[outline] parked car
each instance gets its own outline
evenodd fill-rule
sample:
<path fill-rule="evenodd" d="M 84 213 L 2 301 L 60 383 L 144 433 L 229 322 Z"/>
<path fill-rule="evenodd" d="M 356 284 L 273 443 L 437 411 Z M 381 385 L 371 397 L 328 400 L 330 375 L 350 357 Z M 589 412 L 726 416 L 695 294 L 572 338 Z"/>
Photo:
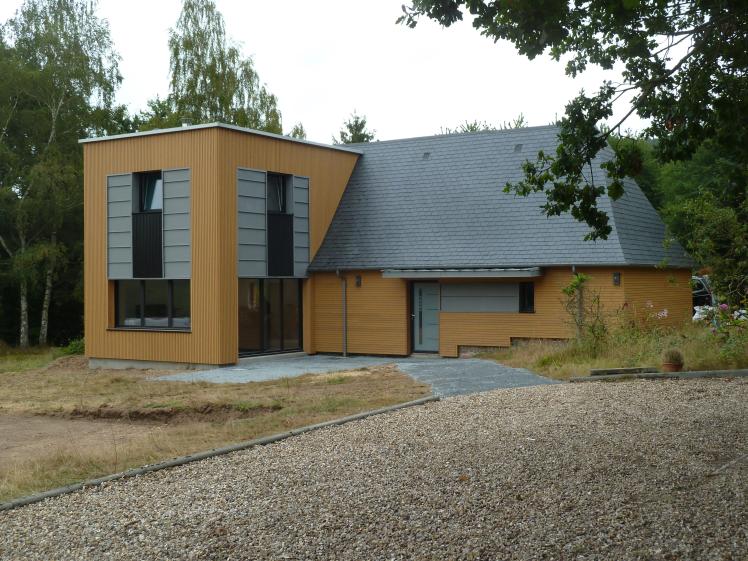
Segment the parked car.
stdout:
<path fill-rule="evenodd" d="M 693 289 L 692 296 L 694 316 L 693 314 L 693 321 L 703 321 L 716 316 L 716 308 L 719 304 L 717 296 L 713 292 L 708 276 L 692 276 L 692 285 Z M 733 312 L 733 317 L 738 320 L 744 321 L 748 320 L 748 311 L 744 309 L 740 309 Z"/>
<path fill-rule="evenodd" d="M 692 299 L 694 311 L 696 314 L 698 308 L 715 306 L 717 304 L 717 300 L 713 293 L 708 276 L 692 276 Z"/>

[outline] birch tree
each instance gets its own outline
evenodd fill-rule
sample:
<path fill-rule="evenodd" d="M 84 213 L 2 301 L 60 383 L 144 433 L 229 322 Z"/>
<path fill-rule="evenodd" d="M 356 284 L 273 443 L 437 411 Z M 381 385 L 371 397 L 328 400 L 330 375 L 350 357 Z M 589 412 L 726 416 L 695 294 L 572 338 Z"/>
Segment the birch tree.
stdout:
<path fill-rule="evenodd" d="M 113 48 L 107 23 L 96 16 L 96 2 L 87 0 L 26 0 L 15 15 L 2 29 L 8 52 L 8 59 L 21 68 L 20 74 L 26 77 L 17 95 L 22 110 L 9 111 L 7 130 L 17 133 L 15 142 L 8 133 L 3 140 L 8 156 L 3 189 L 6 213 L 11 214 L 10 227 L 0 243 L 14 262 L 14 270 L 19 283 L 20 311 L 19 343 L 23 348 L 29 344 L 28 294 L 30 285 L 41 286 L 44 292 L 40 319 L 39 344 L 47 344 L 50 308 L 56 271 L 66 247 L 60 244 L 60 232 L 65 226 L 70 213 L 82 211 L 82 173 L 81 150 L 76 142 L 98 123 L 100 111 L 110 112 L 115 90 L 121 80 L 118 70 L 118 56 Z"/>

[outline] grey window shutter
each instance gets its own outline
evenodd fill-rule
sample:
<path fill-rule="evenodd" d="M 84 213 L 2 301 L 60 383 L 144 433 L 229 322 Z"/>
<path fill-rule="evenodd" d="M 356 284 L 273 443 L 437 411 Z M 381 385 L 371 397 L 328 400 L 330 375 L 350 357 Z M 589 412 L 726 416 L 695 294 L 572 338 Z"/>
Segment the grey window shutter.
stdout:
<path fill-rule="evenodd" d="M 169 279 L 191 279 L 191 174 L 189 169 L 163 170 L 163 209 L 162 213 L 163 225 L 163 277 Z"/>
<path fill-rule="evenodd" d="M 309 179 L 305 177 L 293 176 L 293 210 L 294 216 L 293 220 L 294 258 L 294 277 L 306 277 L 309 263 L 310 246 L 309 229 Z"/>
<path fill-rule="evenodd" d="M 485 283 L 451 284 L 447 283 L 441 285 L 441 311 L 446 312 L 511 312 L 515 313 L 519 311 L 519 283 Z"/>
<path fill-rule="evenodd" d="M 261 171 L 237 168 L 237 257 L 238 261 L 237 272 L 239 277 L 267 277 L 267 269 L 266 186 L 266 173 Z"/>
<path fill-rule="evenodd" d="M 133 194 L 132 173 L 107 176 L 107 273 L 109 279 L 131 279 L 133 275 L 132 225 L 132 198 Z"/>

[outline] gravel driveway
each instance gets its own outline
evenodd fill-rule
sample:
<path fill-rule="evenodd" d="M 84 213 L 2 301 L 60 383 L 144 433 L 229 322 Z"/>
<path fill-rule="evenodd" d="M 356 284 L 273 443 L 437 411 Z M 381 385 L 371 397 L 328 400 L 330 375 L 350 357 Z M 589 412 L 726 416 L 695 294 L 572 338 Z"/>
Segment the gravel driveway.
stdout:
<path fill-rule="evenodd" d="M 748 379 L 548 385 L 463 396 L 296 437 L 283 442 L 68 495 L 0 515 L 0 559 L 490 559 L 746 559 L 748 555 L 747 469 Z"/>

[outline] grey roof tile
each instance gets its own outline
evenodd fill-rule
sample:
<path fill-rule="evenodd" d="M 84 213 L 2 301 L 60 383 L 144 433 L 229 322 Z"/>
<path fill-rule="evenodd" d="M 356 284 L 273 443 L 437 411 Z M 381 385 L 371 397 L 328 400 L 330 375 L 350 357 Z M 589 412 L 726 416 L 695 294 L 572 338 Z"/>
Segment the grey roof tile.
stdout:
<path fill-rule="evenodd" d="M 663 223 L 635 182 L 626 181 L 626 194 L 616 202 L 601 196 L 598 206 L 608 212 L 613 230 L 607 240 L 584 241 L 589 228 L 567 215 L 547 218 L 540 207 L 546 201 L 543 192 L 520 197 L 502 192 L 506 182 L 522 179 L 522 163 L 528 159 L 533 160 L 540 149 L 553 154 L 557 143 L 557 127 L 548 126 L 499 131 L 427 137 L 354 145 L 362 152 L 322 245 L 309 270 L 364 269 L 508 267 L 564 265 L 659 265 L 665 258 L 670 266 L 691 266 L 691 261 L 679 245 L 664 246 L 665 230 Z M 604 149 L 594 163 L 593 169 L 612 156 L 612 152 Z"/>

